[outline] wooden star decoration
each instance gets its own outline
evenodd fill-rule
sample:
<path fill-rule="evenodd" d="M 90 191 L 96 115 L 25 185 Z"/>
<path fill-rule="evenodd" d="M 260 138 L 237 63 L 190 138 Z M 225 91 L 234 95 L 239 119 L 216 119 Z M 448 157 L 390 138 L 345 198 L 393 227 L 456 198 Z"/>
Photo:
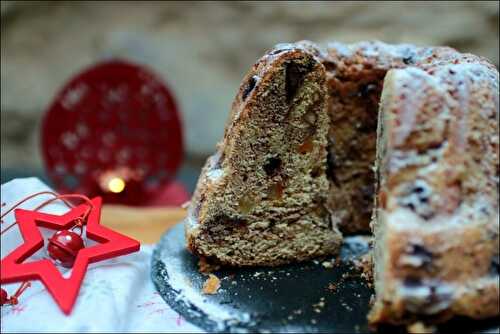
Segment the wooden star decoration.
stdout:
<path fill-rule="evenodd" d="M 70 229 L 74 224 L 75 219 L 82 216 L 89 208 L 88 204 L 83 204 L 73 208 L 63 215 L 56 215 L 21 209 L 15 210 L 15 215 L 24 243 L 1 260 L 0 282 L 4 284 L 32 280 L 41 280 L 60 308 L 66 315 L 70 314 L 75 302 L 82 282 L 89 264 L 138 251 L 141 244 L 135 240 L 107 228 L 99 224 L 100 218 L 102 201 L 99 196 L 91 200 L 92 208 L 88 216 L 86 227 L 86 237 L 99 243 L 80 250 L 77 255 L 70 276 L 66 279 L 51 260 L 47 259 L 24 263 L 23 262 L 44 246 L 44 240 L 38 226 L 57 230 Z"/>

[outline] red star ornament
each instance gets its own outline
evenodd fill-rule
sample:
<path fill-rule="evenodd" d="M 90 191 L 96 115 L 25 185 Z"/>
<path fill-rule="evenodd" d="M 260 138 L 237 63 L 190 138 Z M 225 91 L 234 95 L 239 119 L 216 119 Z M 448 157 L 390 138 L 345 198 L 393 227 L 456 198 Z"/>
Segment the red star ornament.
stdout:
<path fill-rule="evenodd" d="M 135 240 L 107 228 L 99 224 L 102 201 L 100 197 L 96 197 L 91 200 L 93 208 L 88 215 L 86 233 L 87 238 L 100 243 L 90 247 L 84 248 L 78 252 L 71 274 L 68 278 L 64 278 L 53 262 L 47 259 L 25 263 L 21 263 L 44 246 L 44 240 L 37 226 L 58 230 L 72 228 L 75 219 L 82 216 L 88 209 L 88 204 L 83 204 L 73 208 L 64 215 L 56 215 L 20 209 L 15 210 L 15 215 L 19 228 L 24 240 L 23 244 L 1 260 L 1 269 L 0 282 L 4 284 L 37 279 L 41 280 L 60 308 L 66 315 L 70 314 L 75 302 L 82 282 L 89 264 L 138 251 L 141 244 Z"/>

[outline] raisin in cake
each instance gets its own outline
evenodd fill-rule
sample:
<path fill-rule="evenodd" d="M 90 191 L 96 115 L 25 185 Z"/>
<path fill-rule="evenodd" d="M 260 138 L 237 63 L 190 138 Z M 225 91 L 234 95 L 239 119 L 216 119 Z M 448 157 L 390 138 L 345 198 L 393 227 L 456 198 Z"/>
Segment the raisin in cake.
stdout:
<path fill-rule="evenodd" d="M 208 160 L 200 177 L 185 226 L 189 249 L 196 254 L 231 265 L 274 265 L 333 253 L 338 249 L 341 238 L 337 227 L 344 233 L 370 232 L 370 220 L 375 239 L 374 264 L 376 300 L 370 316 L 371 323 L 405 323 L 416 318 L 440 321 L 454 314 L 480 318 L 499 314 L 498 238 L 498 71 L 484 59 L 445 47 L 422 48 L 409 45 L 389 45 L 379 42 L 364 42 L 348 45 L 334 42 L 322 49 L 309 41 L 293 44 L 279 45 L 257 62 L 245 78 L 233 105 L 231 115 L 217 153 Z"/>

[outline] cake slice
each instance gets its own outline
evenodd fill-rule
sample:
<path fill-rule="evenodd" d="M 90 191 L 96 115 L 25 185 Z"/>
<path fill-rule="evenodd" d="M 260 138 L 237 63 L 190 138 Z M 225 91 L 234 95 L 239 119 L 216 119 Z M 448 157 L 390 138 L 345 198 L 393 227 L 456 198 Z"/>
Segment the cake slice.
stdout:
<path fill-rule="evenodd" d="M 325 69 L 318 58 L 298 45 L 279 45 L 259 60 L 245 77 L 234 102 L 222 142 L 218 146 L 218 152 L 208 159 L 201 173 L 185 225 L 188 247 L 193 253 L 219 263 L 239 266 L 260 265 L 277 265 L 309 259 L 321 255 L 333 254 L 339 249 L 342 238 L 325 204 L 328 195 L 329 183 L 325 175 L 327 154 L 327 134 L 330 126 L 326 107 L 326 82 Z"/>

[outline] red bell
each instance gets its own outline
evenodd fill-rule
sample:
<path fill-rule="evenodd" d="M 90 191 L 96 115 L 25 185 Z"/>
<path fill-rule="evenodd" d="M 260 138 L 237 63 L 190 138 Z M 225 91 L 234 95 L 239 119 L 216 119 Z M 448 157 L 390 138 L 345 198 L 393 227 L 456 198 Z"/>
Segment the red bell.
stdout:
<path fill-rule="evenodd" d="M 55 260 L 64 267 L 68 268 L 72 267 L 76 258 L 77 254 L 80 249 L 84 248 L 84 243 L 82 237 L 76 233 L 69 230 L 62 230 L 56 232 L 52 237 L 48 239 L 49 243 L 47 247 L 48 252 L 49 256 Z"/>
<path fill-rule="evenodd" d="M 2 306 L 8 303 L 8 300 L 9 302 L 7 291 L 2 288 L 0 292 L 0 305 Z"/>

